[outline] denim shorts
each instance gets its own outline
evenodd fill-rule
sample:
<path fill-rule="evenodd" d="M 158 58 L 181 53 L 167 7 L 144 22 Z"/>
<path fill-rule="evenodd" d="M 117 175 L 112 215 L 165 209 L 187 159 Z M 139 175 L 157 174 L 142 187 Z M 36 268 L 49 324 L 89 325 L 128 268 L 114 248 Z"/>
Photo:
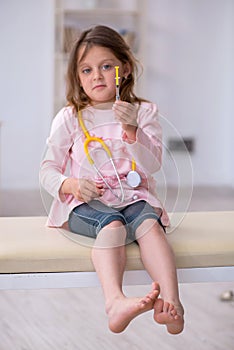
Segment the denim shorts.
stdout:
<path fill-rule="evenodd" d="M 153 207 L 143 200 L 134 203 L 124 207 L 120 208 L 112 208 L 107 206 L 99 201 L 94 200 L 88 203 L 84 203 L 74 208 L 70 214 L 68 222 L 70 230 L 75 233 L 94 238 L 98 235 L 99 231 L 107 225 L 114 221 L 120 221 L 125 226 L 127 234 L 127 241 L 130 242 L 135 240 L 135 234 L 136 230 L 141 223 L 145 220 L 150 218 L 156 220 L 165 231 L 165 229 L 161 222 L 160 217 L 156 213 Z"/>

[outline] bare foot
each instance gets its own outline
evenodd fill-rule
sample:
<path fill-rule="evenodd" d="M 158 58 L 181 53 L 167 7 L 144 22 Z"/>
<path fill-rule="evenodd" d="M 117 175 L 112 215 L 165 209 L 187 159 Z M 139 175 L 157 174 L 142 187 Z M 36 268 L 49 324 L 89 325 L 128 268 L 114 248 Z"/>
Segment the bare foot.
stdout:
<path fill-rule="evenodd" d="M 113 301 L 111 306 L 107 307 L 106 311 L 108 315 L 109 321 L 109 327 L 112 332 L 118 333 L 122 332 L 135 317 L 149 310 L 153 309 L 156 300 L 160 292 L 160 289 L 158 284 L 154 282 L 152 285 L 152 290 L 145 296 L 141 298 L 128 298 L 124 296 L 120 296 Z"/>
<path fill-rule="evenodd" d="M 172 304 L 168 302 L 166 302 L 161 299 L 157 299 L 155 302 L 154 307 L 154 319 L 157 323 L 161 324 L 165 324 L 167 327 L 168 332 L 172 334 L 177 334 L 181 333 L 184 327 L 184 320 L 183 316 L 184 312 L 183 308 L 181 304 L 177 306 Z"/>

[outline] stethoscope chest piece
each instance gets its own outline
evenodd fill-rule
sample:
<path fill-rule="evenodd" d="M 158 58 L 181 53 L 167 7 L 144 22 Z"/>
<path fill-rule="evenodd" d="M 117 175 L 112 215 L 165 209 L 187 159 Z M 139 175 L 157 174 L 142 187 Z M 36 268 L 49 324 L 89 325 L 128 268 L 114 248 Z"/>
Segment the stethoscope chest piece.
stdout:
<path fill-rule="evenodd" d="M 139 186 L 141 182 L 141 178 L 138 172 L 134 170 L 131 170 L 127 175 L 127 183 L 130 187 L 135 188 Z"/>

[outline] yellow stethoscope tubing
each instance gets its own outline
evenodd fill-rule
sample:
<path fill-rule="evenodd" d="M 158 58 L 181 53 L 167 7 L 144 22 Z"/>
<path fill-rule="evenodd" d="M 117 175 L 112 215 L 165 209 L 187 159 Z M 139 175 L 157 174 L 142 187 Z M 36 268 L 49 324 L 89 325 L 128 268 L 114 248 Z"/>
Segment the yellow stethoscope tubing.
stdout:
<path fill-rule="evenodd" d="M 103 148 L 107 154 L 109 158 L 113 159 L 112 158 L 112 155 L 110 150 L 103 140 L 100 138 L 95 136 L 91 136 L 88 131 L 83 121 L 82 115 L 80 109 L 78 112 L 78 119 L 83 132 L 86 138 L 84 142 L 84 147 L 85 153 L 91 165 L 92 164 L 93 166 L 94 162 L 89 152 L 88 146 L 90 142 L 96 142 L 100 143 Z"/>
<path fill-rule="evenodd" d="M 112 155 L 109 149 L 103 140 L 97 137 L 91 137 L 91 136 L 87 138 L 86 139 L 84 142 L 84 150 L 87 157 L 91 165 L 92 164 L 93 166 L 94 162 L 94 161 L 90 155 L 89 151 L 88 146 L 90 142 L 96 142 L 100 143 L 103 148 L 107 154 L 110 159 L 112 159 Z"/>
<path fill-rule="evenodd" d="M 92 164 L 93 166 L 94 162 L 91 156 L 90 155 L 88 147 L 89 143 L 93 141 L 96 142 L 100 143 L 103 148 L 106 152 L 109 158 L 112 159 L 112 154 L 110 150 L 103 140 L 100 138 L 95 136 L 91 136 L 88 131 L 83 121 L 82 114 L 80 110 L 78 112 L 78 117 L 79 123 L 84 134 L 86 138 L 84 142 L 84 147 L 85 153 L 91 165 Z M 132 171 L 135 171 L 136 169 L 136 163 L 134 158 L 132 158 Z"/>
<path fill-rule="evenodd" d="M 83 121 L 82 114 L 80 110 L 78 110 L 78 120 L 82 130 L 86 138 L 84 142 L 84 150 L 88 160 L 100 177 L 101 177 L 105 184 L 116 198 L 120 200 L 120 204 L 124 202 L 124 193 L 122 184 L 120 178 L 113 160 L 112 155 L 110 150 L 103 140 L 101 138 L 93 136 L 90 135 Z M 116 194 L 114 192 L 110 186 L 107 182 L 102 174 L 98 169 L 95 164 L 94 161 L 90 155 L 88 147 L 89 143 L 94 141 L 100 143 L 103 148 L 107 154 L 112 165 L 119 184 L 120 186 L 121 194 L 121 198 Z"/>

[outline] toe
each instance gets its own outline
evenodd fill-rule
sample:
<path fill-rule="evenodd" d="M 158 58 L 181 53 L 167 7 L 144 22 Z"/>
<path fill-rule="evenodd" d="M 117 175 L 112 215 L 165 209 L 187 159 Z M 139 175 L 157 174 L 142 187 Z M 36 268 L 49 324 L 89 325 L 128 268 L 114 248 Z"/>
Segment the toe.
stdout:
<path fill-rule="evenodd" d="M 164 302 L 163 308 L 163 312 L 168 313 L 169 311 L 170 304 L 168 302 Z"/>
<path fill-rule="evenodd" d="M 160 287 L 158 283 L 157 282 L 153 282 L 152 285 L 152 289 L 154 290 L 158 290 L 156 291 L 160 292 Z"/>

